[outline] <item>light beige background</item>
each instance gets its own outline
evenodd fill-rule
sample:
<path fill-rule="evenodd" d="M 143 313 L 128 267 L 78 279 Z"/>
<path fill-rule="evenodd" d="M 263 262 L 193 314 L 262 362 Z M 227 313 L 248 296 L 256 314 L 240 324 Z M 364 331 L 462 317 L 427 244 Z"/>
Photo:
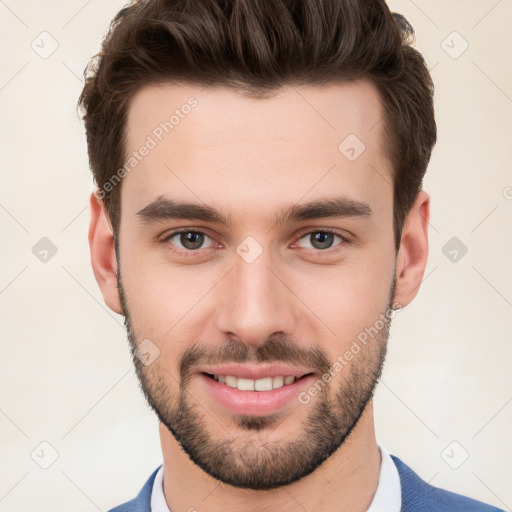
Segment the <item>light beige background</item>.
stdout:
<path fill-rule="evenodd" d="M 106 309 L 91 270 L 87 234 L 89 217 L 88 196 L 93 183 L 88 169 L 84 129 L 75 111 L 86 61 L 97 51 L 109 21 L 125 2 L 118 0 L 24 1 L 0 0 L 0 24 L 3 52 L 0 78 L 1 146 L 0 216 L 2 236 L 0 285 L 1 327 L 0 448 L 0 511 L 90 512 L 107 509 L 133 497 L 162 459 L 155 416 L 145 405 L 131 364 L 122 318 Z M 447 1 L 405 0 L 391 2 L 391 7 L 404 14 L 416 29 L 418 48 L 425 54 L 435 82 L 439 138 L 424 185 L 431 196 L 430 257 L 419 296 L 393 322 L 387 366 L 375 400 L 378 439 L 388 450 L 402 458 L 428 482 L 512 510 L 512 478 L 512 326 L 512 71 L 510 64 L 512 5 L 510 0 Z M 53 241 L 58 253 L 42 263 L 31 250 L 43 236 Z M 467 254 L 453 263 L 442 251 L 453 236 L 468 248 Z M 38 53 L 51 50 L 52 38 L 59 43 L 55 52 L 44 60 Z M 59 455 L 47 469 L 40 467 L 51 463 L 54 449 Z"/>

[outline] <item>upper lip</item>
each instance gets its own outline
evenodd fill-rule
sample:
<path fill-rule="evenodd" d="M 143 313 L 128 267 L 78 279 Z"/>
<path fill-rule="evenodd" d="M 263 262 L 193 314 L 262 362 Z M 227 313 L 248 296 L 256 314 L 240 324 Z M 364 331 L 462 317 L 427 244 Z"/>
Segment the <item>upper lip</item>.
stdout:
<path fill-rule="evenodd" d="M 258 364 L 254 365 L 246 364 L 222 364 L 224 365 L 207 366 L 199 368 L 199 372 L 207 373 L 213 375 L 223 375 L 234 376 L 238 378 L 243 378 L 256 380 L 268 377 L 283 376 L 292 376 L 299 378 L 312 372 L 302 369 L 282 364 L 274 364 L 270 365 Z"/>

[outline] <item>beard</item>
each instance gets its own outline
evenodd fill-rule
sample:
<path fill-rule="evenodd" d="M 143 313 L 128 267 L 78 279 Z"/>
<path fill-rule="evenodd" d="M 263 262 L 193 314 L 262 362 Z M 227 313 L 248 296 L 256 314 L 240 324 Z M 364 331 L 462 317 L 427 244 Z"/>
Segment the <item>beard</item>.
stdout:
<path fill-rule="evenodd" d="M 394 272 L 386 309 L 380 316 L 384 324 L 372 340 L 365 344 L 328 384 L 323 382 L 319 393 L 306 404 L 299 402 L 287 413 L 283 412 L 262 416 L 232 414 L 232 419 L 244 433 L 235 435 L 234 431 L 221 430 L 221 434 L 212 434 L 210 427 L 219 423 L 190 391 L 190 380 L 200 364 L 263 362 L 272 363 L 281 362 L 312 369 L 319 380 L 334 366 L 320 346 L 306 349 L 282 336 L 272 336 L 257 348 L 229 339 L 219 347 L 213 349 L 206 344 L 193 343 L 185 350 L 179 362 L 179 380 L 162 363 L 162 357 L 158 357 L 151 365 L 145 366 L 134 351 L 142 339 L 134 327 L 128 306 L 129 300 L 122 285 L 120 267 L 118 265 L 118 289 L 133 361 L 142 391 L 148 404 L 160 421 L 171 433 L 191 460 L 205 472 L 217 480 L 235 487 L 257 490 L 268 490 L 291 484 L 310 474 L 341 447 L 355 427 L 372 398 L 384 364 L 392 315 L 387 314 L 393 308 L 396 280 Z M 266 440 L 297 407 L 306 407 L 310 409 L 299 436 L 294 439 Z"/>

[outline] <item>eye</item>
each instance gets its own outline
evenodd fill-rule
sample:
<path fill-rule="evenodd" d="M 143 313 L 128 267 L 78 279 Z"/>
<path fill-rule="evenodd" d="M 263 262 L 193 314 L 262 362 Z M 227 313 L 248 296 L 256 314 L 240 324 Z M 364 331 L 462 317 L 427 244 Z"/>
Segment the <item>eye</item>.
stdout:
<path fill-rule="evenodd" d="M 168 242 L 173 245 L 177 245 L 179 249 L 183 249 L 188 252 L 193 251 L 200 249 L 206 239 L 213 241 L 209 236 L 204 233 L 199 231 L 185 230 L 179 230 L 181 231 L 176 231 L 168 235 L 164 240 L 164 242 Z M 171 241 L 177 237 L 177 243 L 182 245 L 181 246 L 174 243 Z"/>
<path fill-rule="evenodd" d="M 201 231 L 186 229 L 181 229 L 171 233 L 162 240 L 166 244 L 170 244 L 178 249 L 170 249 L 183 253 L 193 253 L 202 249 L 206 249 L 215 245 L 215 241 L 205 233 Z M 312 231 L 301 236 L 299 240 L 304 240 L 311 245 L 299 245 L 307 249 L 312 249 L 320 251 L 326 251 L 332 248 L 336 238 L 345 244 L 350 242 L 346 238 L 332 230 L 326 229 Z M 205 240 L 210 240 L 210 245 L 204 246 Z M 342 245 L 340 242 L 336 245 Z"/>
<path fill-rule="evenodd" d="M 345 243 L 349 243 L 345 238 L 333 231 L 324 229 L 324 230 L 313 231 L 308 233 L 300 238 L 300 240 L 305 239 L 311 243 L 311 245 L 305 248 L 310 248 L 318 250 L 324 250 L 329 249 L 333 246 L 334 240 L 337 236 L 340 240 Z"/>

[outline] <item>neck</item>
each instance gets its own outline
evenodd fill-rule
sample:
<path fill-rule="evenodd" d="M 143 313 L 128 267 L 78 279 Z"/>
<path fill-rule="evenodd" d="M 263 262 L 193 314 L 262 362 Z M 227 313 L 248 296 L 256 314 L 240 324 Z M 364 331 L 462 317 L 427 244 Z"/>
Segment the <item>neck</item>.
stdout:
<path fill-rule="evenodd" d="M 289 485 L 270 490 L 261 491 L 237 488 L 223 483 L 213 478 L 192 462 L 173 436 L 163 424 L 159 425 L 164 464 L 163 486 L 165 498 L 171 512 L 182 510 L 208 512 L 217 512 L 227 510 L 236 510 L 240 512 L 262 512 L 279 510 L 285 512 L 312 510 L 319 512 L 365 512 L 370 505 L 378 485 L 381 460 L 375 437 L 372 402 L 370 401 L 353 432 L 335 453 L 311 474 Z"/>

